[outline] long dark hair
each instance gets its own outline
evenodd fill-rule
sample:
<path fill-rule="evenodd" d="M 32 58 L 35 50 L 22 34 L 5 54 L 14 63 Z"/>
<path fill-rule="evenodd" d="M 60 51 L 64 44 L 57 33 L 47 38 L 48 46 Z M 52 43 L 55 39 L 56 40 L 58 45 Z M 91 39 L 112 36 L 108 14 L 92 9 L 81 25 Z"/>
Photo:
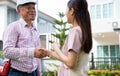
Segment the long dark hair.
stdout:
<path fill-rule="evenodd" d="M 81 47 L 81 51 L 82 49 L 85 53 L 89 53 L 92 47 L 92 38 L 91 25 L 90 16 L 88 10 L 88 5 L 86 0 L 70 0 L 68 3 L 68 5 L 69 11 L 72 7 L 74 10 L 73 14 L 74 16 L 75 21 L 76 20 L 78 24 L 81 28 L 82 32 L 82 42 L 81 45 L 82 43 Z"/>

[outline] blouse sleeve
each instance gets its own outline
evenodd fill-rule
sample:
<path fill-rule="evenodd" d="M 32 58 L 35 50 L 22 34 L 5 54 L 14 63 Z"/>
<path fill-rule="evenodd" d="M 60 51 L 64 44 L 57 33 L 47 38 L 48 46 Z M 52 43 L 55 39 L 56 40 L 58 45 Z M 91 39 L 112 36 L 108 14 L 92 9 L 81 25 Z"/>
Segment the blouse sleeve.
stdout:
<path fill-rule="evenodd" d="M 72 50 L 71 49 L 77 53 L 79 54 L 81 45 L 81 34 L 80 30 L 76 29 L 74 29 L 70 31 L 68 35 L 68 51 Z"/>

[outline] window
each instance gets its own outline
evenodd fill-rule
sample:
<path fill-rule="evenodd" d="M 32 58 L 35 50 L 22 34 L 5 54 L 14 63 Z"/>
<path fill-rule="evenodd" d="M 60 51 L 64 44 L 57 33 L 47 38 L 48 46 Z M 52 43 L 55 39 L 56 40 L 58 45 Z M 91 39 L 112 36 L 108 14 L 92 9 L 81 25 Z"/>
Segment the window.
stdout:
<path fill-rule="evenodd" d="M 3 41 L 0 41 L 0 52 L 3 48 Z"/>
<path fill-rule="evenodd" d="M 9 7 L 8 6 L 7 13 L 7 24 L 9 24 L 14 21 L 18 19 L 19 19 L 19 15 L 17 14 L 16 10 Z"/>
<path fill-rule="evenodd" d="M 114 3 L 112 2 L 110 3 L 104 4 L 92 5 L 90 8 L 90 13 L 91 19 L 96 19 L 109 18 L 113 18 L 114 14 Z"/>
<path fill-rule="evenodd" d="M 101 18 L 101 7 L 102 6 L 98 5 L 96 7 L 96 18 L 99 19 Z"/>
<path fill-rule="evenodd" d="M 109 59 L 105 57 L 109 57 L 108 46 L 103 46 L 103 51 L 104 59 L 104 63 L 108 63 Z"/>
<path fill-rule="evenodd" d="M 120 54 L 119 45 L 106 45 L 104 46 L 97 46 L 97 56 L 100 57 L 120 57 Z"/>
<path fill-rule="evenodd" d="M 120 57 L 119 45 L 107 45 L 105 46 L 97 46 L 97 53 L 98 61 L 103 62 L 104 60 L 104 63 L 118 63 L 118 59 L 117 61 L 118 57 Z"/>
<path fill-rule="evenodd" d="M 46 20 L 39 18 L 38 19 L 38 23 L 41 27 L 42 26 L 46 25 Z"/>
<path fill-rule="evenodd" d="M 94 16 L 96 12 L 95 11 L 95 6 L 91 6 L 90 10 L 90 14 L 92 19 L 95 19 L 95 16 Z"/>
<path fill-rule="evenodd" d="M 107 4 L 103 4 L 103 18 L 108 18 L 108 9 Z"/>
<path fill-rule="evenodd" d="M 114 11 L 113 4 L 114 3 L 110 3 L 108 4 L 104 4 L 103 7 L 103 18 L 112 18 L 113 16 Z"/>
<path fill-rule="evenodd" d="M 42 47 L 46 48 L 46 35 L 40 35 L 40 39 L 42 46 Z"/>
<path fill-rule="evenodd" d="M 103 47 L 102 46 L 98 46 L 97 49 L 97 56 L 99 57 L 103 57 L 102 50 L 103 52 Z"/>
<path fill-rule="evenodd" d="M 108 57 L 109 55 L 108 50 L 108 46 L 103 46 L 103 51 L 104 57 Z"/>
<path fill-rule="evenodd" d="M 115 46 L 116 45 L 111 45 L 110 48 L 110 57 L 115 57 L 115 51 L 116 53 Z"/>
<path fill-rule="evenodd" d="M 120 57 L 120 52 L 119 48 L 120 46 L 118 45 L 117 44 L 116 49 L 117 57 Z"/>
<path fill-rule="evenodd" d="M 114 9 L 113 6 L 114 8 L 113 3 L 109 3 L 108 7 L 109 5 L 109 17 L 112 18 L 113 17 L 113 13 Z"/>

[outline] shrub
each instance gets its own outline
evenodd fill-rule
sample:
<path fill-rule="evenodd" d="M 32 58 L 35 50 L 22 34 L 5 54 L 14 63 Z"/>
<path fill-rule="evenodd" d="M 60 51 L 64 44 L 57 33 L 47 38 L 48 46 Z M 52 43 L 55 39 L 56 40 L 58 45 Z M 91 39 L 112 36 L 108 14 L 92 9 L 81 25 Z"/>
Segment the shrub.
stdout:
<path fill-rule="evenodd" d="M 90 70 L 86 72 L 89 74 L 87 75 L 92 76 L 120 76 L 120 70 L 111 70 L 113 71 L 107 70 Z"/>
<path fill-rule="evenodd" d="M 44 71 L 42 72 L 42 76 L 57 76 L 57 71 L 56 70 L 54 71 Z"/>
<path fill-rule="evenodd" d="M 0 58 L 4 57 L 3 56 L 3 51 L 0 50 Z"/>

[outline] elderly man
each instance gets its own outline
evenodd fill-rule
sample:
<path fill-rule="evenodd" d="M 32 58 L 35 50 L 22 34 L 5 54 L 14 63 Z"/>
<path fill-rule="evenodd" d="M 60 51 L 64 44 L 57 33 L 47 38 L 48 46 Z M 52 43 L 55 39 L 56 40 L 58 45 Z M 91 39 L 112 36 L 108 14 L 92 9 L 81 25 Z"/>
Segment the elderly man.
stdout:
<path fill-rule="evenodd" d="M 21 17 L 19 20 L 12 23 L 8 25 L 8 26 L 4 33 L 3 40 L 3 53 L 5 57 L 11 60 L 11 67 L 8 76 L 40 76 L 40 58 L 47 56 L 47 51 L 40 47 L 40 43 L 39 34 L 37 32 L 37 28 L 36 30 L 34 23 L 33 25 L 33 20 L 35 20 L 36 13 L 35 6 L 36 2 L 33 0 L 17 0 L 17 4 L 16 9 L 17 7 L 17 11 Z"/>

